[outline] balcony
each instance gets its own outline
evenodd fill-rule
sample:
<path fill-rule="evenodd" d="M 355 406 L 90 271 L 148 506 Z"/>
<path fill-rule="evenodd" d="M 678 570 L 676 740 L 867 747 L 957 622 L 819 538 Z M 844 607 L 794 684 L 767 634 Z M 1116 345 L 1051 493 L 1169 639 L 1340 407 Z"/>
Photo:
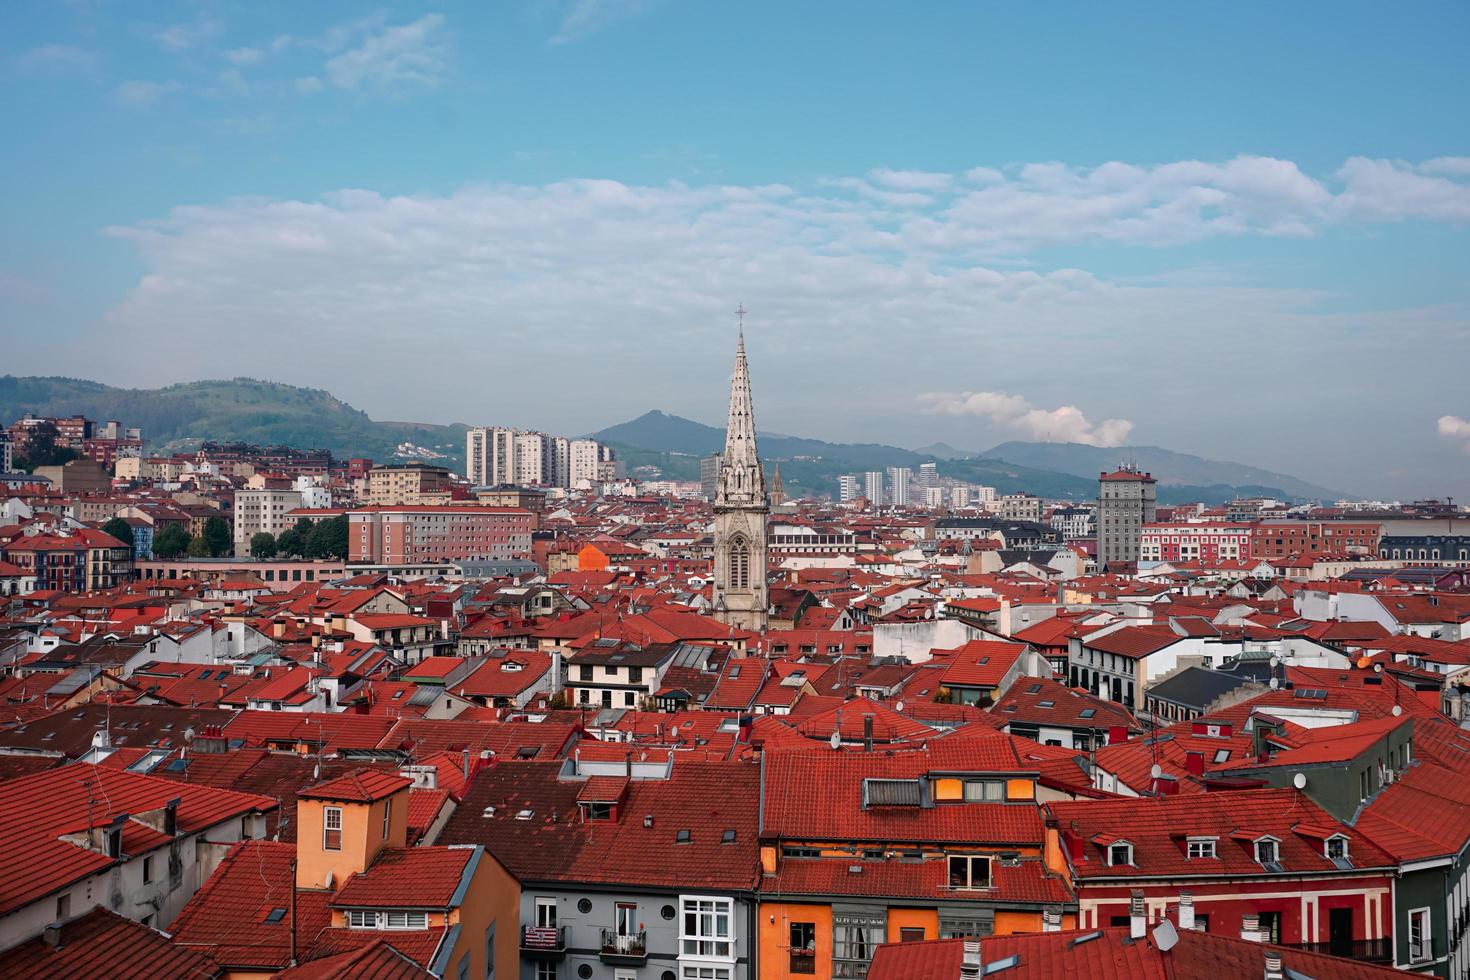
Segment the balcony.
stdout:
<path fill-rule="evenodd" d="M 792 948 L 789 952 L 789 972 L 793 974 L 806 974 L 811 975 L 816 973 L 815 951 L 810 949 L 800 949 Z"/>
<path fill-rule="evenodd" d="M 1394 954 L 1391 938 L 1378 939 L 1360 939 L 1292 944 L 1282 944 L 1288 948 L 1299 949 L 1306 952 L 1342 957 L 1369 963 L 1392 963 Z"/>
<path fill-rule="evenodd" d="M 545 961 L 558 961 L 566 956 L 566 927 L 548 927 L 524 926 L 521 935 L 521 955 L 527 959 Z"/>
<path fill-rule="evenodd" d="M 640 966 L 647 962 L 646 931 L 634 933 L 621 933 L 611 929 L 603 929 L 600 957 L 603 962 L 613 965 L 632 966 Z"/>

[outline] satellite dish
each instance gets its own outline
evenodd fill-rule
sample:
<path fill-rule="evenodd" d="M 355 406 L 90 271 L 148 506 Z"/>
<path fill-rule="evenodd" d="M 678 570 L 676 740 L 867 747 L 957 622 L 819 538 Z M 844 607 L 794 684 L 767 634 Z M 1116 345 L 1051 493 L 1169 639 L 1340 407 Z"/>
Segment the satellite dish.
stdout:
<path fill-rule="evenodd" d="M 830 741 L 831 749 L 836 750 L 840 748 L 841 741 L 840 732 L 834 730 L 831 736 Z"/>
<path fill-rule="evenodd" d="M 904 701 L 900 700 L 895 703 L 895 710 L 901 713 L 904 709 Z"/>
<path fill-rule="evenodd" d="M 1152 935 L 1155 946 L 1162 952 L 1166 952 L 1172 949 L 1178 943 L 1179 935 L 1172 920 L 1165 918 L 1153 930 Z"/>
<path fill-rule="evenodd" d="M 1279 679 L 1275 677 L 1271 677 L 1269 681 L 1269 685 L 1272 690 L 1277 690 L 1279 687 Z"/>
<path fill-rule="evenodd" d="M 1160 765 L 1156 763 L 1151 768 L 1151 777 L 1156 780 L 1160 778 L 1162 774 L 1162 769 Z"/>
<path fill-rule="evenodd" d="M 1397 717 L 1401 715 L 1403 711 L 1402 707 L 1399 705 L 1395 705 L 1392 710 L 1392 716 Z"/>
<path fill-rule="evenodd" d="M 1293 786 L 1298 790 L 1304 790 L 1307 784 L 1307 778 L 1304 773 L 1298 772 L 1293 777 Z"/>

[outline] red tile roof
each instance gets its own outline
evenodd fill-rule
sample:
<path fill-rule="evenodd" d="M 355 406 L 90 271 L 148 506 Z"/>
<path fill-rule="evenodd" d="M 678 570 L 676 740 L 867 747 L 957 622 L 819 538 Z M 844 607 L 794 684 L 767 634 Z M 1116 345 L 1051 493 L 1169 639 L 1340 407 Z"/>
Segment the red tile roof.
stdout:
<path fill-rule="evenodd" d="M 8 781 L 0 798 L 0 840 L 7 842 L 0 854 L 0 914 L 7 913 L 114 864 L 116 860 L 64 837 L 85 833 L 88 828 L 107 826 L 115 815 L 131 814 L 135 823 L 139 814 L 163 808 L 170 799 L 180 798 L 177 816 L 180 832 L 196 832 L 243 815 L 274 810 L 278 803 L 268 797 L 189 785 L 159 778 L 85 764 L 62 767 Z M 144 849 L 162 845 L 167 839 L 141 825 L 125 828 L 125 839 Z"/>
<path fill-rule="evenodd" d="M 368 870 L 348 877 L 330 903 L 335 908 L 360 907 L 426 909 L 445 909 L 451 907 L 451 901 L 465 876 L 470 873 L 481 856 L 475 847 L 424 847 L 388 848 L 381 851 Z"/>
<path fill-rule="evenodd" d="M 434 975 L 394 947 L 399 938 L 395 935 L 390 938 L 373 937 L 371 942 L 359 949 L 322 957 L 275 974 L 278 980 L 375 980 L 430 980 Z"/>
<path fill-rule="evenodd" d="M 155 980 L 162 977 L 212 978 L 222 974 L 221 968 L 206 953 L 174 945 L 163 933 L 99 906 L 81 916 L 65 923 L 61 928 L 59 945 L 53 946 L 40 937 L 0 953 L 0 976 L 30 978 L 34 980 L 82 980 L 105 977 L 109 980 Z"/>
<path fill-rule="evenodd" d="M 412 780 L 399 774 L 373 770 L 360 770 L 299 790 L 298 797 L 334 801 L 369 803 L 391 796 L 412 786 Z"/>

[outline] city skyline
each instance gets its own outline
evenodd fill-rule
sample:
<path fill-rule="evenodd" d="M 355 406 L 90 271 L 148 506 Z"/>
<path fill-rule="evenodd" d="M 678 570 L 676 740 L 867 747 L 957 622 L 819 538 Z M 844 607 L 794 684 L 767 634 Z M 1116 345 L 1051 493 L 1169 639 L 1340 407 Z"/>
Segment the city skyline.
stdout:
<path fill-rule="evenodd" d="M 376 417 L 588 432 L 655 408 L 710 423 L 719 420 L 736 301 L 751 308 L 747 331 L 766 428 L 818 438 L 982 449 L 1012 439 L 1158 446 L 1275 469 L 1360 493 L 1400 497 L 1470 493 L 1470 410 L 1447 352 L 1470 339 L 1465 263 L 1470 147 L 1455 112 L 1470 70 L 1454 54 L 1468 15 L 1454 4 L 1399 11 L 1387 30 L 1369 5 L 1283 12 L 1266 7 L 1115 17 L 1070 7 L 1083 46 L 1020 11 L 910 11 L 899 25 L 873 4 L 846 9 L 842 31 L 816 11 L 581 2 L 479 10 L 454 4 L 265 11 L 229 4 L 7 10 L 0 113 L 23 138 L 3 166 L 10 223 L 0 235 L 0 335 L 11 374 L 69 374 L 132 387 L 244 374 L 328 389 Z M 597 400 L 546 396 L 546 377 Z M 545 370 L 501 370 L 510 352 Z"/>

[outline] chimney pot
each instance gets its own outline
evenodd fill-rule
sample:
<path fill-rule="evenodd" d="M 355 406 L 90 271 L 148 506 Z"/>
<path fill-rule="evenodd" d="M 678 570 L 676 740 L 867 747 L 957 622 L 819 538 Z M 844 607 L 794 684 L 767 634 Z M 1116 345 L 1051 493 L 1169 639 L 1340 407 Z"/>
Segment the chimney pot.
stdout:
<path fill-rule="evenodd" d="M 1284 974 L 1282 959 L 1280 953 L 1274 950 L 1269 950 L 1265 954 L 1264 980 L 1283 980 Z"/>
<path fill-rule="evenodd" d="M 1142 940 L 1147 934 L 1147 913 L 1144 894 L 1141 890 L 1136 889 L 1131 891 L 1130 900 L 1130 937 L 1135 940 Z"/>
<path fill-rule="evenodd" d="M 1186 930 L 1193 930 L 1197 927 L 1193 904 L 1192 893 L 1188 891 L 1182 891 L 1179 896 L 1178 911 L 1178 925 L 1181 931 Z"/>
<path fill-rule="evenodd" d="M 49 948 L 56 949 L 62 948 L 62 929 L 63 923 L 59 920 L 50 923 L 45 927 L 43 935 L 44 941 Z"/>
<path fill-rule="evenodd" d="M 1259 917 L 1255 914 L 1247 914 L 1242 917 L 1241 936 L 1242 939 L 1254 942 L 1261 942 L 1261 937 L 1259 927 Z"/>

